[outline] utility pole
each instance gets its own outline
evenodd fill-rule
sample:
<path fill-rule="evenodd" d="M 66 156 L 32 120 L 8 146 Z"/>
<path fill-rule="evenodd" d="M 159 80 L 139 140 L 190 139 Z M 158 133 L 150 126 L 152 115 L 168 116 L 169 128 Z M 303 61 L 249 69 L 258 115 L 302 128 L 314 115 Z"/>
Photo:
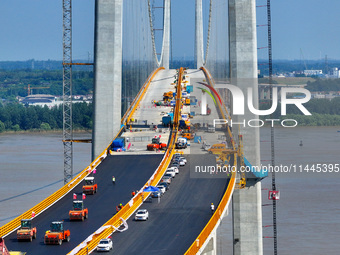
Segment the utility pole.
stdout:
<path fill-rule="evenodd" d="M 68 183 L 72 179 L 73 175 L 73 154 L 72 141 L 73 137 L 72 120 L 72 4 L 71 0 L 63 0 L 63 134 L 64 156 L 64 184 Z"/>

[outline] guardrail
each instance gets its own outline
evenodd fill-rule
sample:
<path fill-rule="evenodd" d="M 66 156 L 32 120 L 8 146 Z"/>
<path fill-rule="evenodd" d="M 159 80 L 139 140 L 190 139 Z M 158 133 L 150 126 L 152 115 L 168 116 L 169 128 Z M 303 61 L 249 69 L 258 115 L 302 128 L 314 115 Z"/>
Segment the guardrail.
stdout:
<path fill-rule="evenodd" d="M 201 250 L 211 234 L 218 225 L 220 220 L 223 215 L 223 213 L 229 205 L 232 197 L 233 191 L 235 187 L 236 177 L 236 173 L 237 172 L 233 171 L 227 189 L 222 198 L 218 206 L 213 215 L 199 235 L 186 252 L 185 255 L 198 254 L 196 253 L 202 252 Z M 213 84 L 210 77 L 210 73 L 203 67 L 201 69 L 204 73 L 210 85 Z M 222 111 L 221 106 L 219 101 L 217 99 L 220 112 L 225 120 L 229 117 Z M 238 155 L 234 154 L 234 167 L 237 163 L 237 156 Z M 230 137 L 233 137 L 229 127 L 227 125 L 227 130 Z M 235 144 L 233 139 L 231 139 L 233 150 L 235 150 Z"/>
<path fill-rule="evenodd" d="M 151 73 L 143 85 L 133 101 L 129 108 L 124 115 L 121 122 L 123 124 L 127 124 L 129 123 L 132 116 L 136 109 L 139 104 L 140 100 L 142 99 L 146 92 L 151 82 L 155 76 L 160 70 L 165 69 L 164 67 L 159 67 Z"/>
<path fill-rule="evenodd" d="M 106 158 L 108 149 L 111 145 L 111 142 L 106 149 L 86 168 L 82 171 L 69 182 L 57 191 L 27 211 L 6 224 L 0 228 L 0 237 L 4 237 L 11 233 L 20 227 L 21 219 L 27 219 L 32 218 L 34 212 L 34 218 L 50 207 L 62 198 L 67 194 L 74 188 L 87 176 L 99 165 L 104 158 Z M 122 119 L 122 123 L 125 116 L 129 114 L 128 120 L 130 119 L 141 99 L 144 95 L 148 87 L 152 80 L 159 70 L 164 69 L 164 66 L 156 69 L 153 73 L 151 73 L 146 81 L 137 95 L 138 95 L 138 101 L 135 97 L 134 103 L 136 103 L 131 111 L 131 107 L 125 114 Z M 123 132 L 124 126 L 123 126 L 113 140 L 120 134 Z"/>
<path fill-rule="evenodd" d="M 107 155 L 108 146 L 89 166 L 82 171 L 69 182 L 57 191 L 27 211 L 6 224 L 0 228 L 0 237 L 5 237 L 6 236 L 15 230 L 20 227 L 21 219 L 29 219 L 37 216 L 50 207 L 62 198 L 78 185 L 79 183 L 95 169 Z M 34 217 L 32 214 L 34 211 Z M 120 132 L 123 130 L 121 128 Z"/>
<path fill-rule="evenodd" d="M 143 189 L 148 186 L 156 186 L 159 182 L 164 174 L 170 162 L 172 157 L 175 150 L 175 144 L 177 137 L 178 130 L 178 126 L 174 125 L 173 131 L 172 131 L 168 148 L 164 155 L 162 160 L 160 164 L 154 173 L 148 181 L 136 195 L 125 206 L 94 233 L 85 240 L 74 249 L 66 255 L 83 255 L 91 253 L 96 247 L 101 239 L 106 238 L 118 229 L 127 219 L 131 217 L 134 212 L 142 205 L 144 200 L 150 195 L 150 192 L 143 192 Z M 175 108 L 174 117 L 177 116 L 178 119 L 181 114 L 181 93 L 176 93 L 176 104 Z M 181 79 L 178 80 L 177 90 L 181 90 Z M 180 78 L 183 74 L 183 69 L 181 67 L 179 74 Z"/>

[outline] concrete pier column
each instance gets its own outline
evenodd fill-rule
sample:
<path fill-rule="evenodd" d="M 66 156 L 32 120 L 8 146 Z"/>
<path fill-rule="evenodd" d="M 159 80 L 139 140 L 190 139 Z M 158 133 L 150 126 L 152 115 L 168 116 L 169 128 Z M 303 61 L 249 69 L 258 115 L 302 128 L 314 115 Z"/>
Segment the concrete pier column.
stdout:
<path fill-rule="evenodd" d="M 95 35 L 94 58 L 94 125 L 93 130 L 92 159 L 96 158 L 108 145 L 120 128 L 121 116 L 121 92 L 122 70 L 122 6 L 123 0 L 97 0 L 95 3 Z"/>
<path fill-rule="evenodd" d="M 170 61 L 170 29 L 171 21 L 170 23 L 171 7 L 170 0 L 164 0 L 164 4 L 163 23 L 163 36 L 162 51 L 161 55 L 160 66 L 162 66 L 166 69 L 169 69 Z"/>
<path fill-rule="evenodd" d="M 245 125 L 240 124 L 240 132 L 243 136 L 244 154 L 248 161 L 255 166 L 260 166 L 260 157 L 259 128 L 248 127 L 247 122 L 251 119 L 257 119 L 258 117 L 249 111 L 247 105 L 247 89 L 252 87 L 254 107 L 258 109 L 257 55 L 256 30 L 256 11 L 255 0 L 229 0 L 229 36 L 230 58 L 230 72 L 232 84 L 238 86 L 242 91 L 245 97 L 245 111 L 244 115 L 232 115 L 233 122 L 245 123 Z M 262 235 L 262 216 L 261 193 L 261 182 L 256 179 L 247 179 L 247 183 L 246 188 L 235 190 L 233 197 L 233 235 L 234 255 L 244 255 L 263 254 Z M 236 140 L 238 133 L 238 125 L 232 126 L 233 134 Z"/>
<path fill-rule="evenodd" d="M 195 50 L 196 68 L 198 69 L 203 66 L 204 62 L 204 56 L 203 37 L 203 23 L 202 4 L 202 0 L 196 0 L 195 11 Z"/>

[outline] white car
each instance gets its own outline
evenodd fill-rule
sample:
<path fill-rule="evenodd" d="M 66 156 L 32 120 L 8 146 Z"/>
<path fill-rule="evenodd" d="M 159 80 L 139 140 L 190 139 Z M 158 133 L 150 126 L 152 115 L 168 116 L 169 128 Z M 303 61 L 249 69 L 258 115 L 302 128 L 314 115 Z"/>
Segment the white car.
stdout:
<path fill-rule="evenodd" d="M 107 238 L 105 239 L 101 239 L 98 245 L 97 246 L 97 251 L 109 251 L 113 249 L 113 243 L 111 239 Z"/>
<path fill-rule="evenodd" d="M 183 160 L 186 165 L 187 161 L 185 157 L 179 157 L 179 159 Z"/>
<path fill-rule="evenodd" d="M 164 186 L 160 185 L 156 186 L 161 192 L 163 195 L 166 191 L 166 188 Z"/>
<path fill-rule="evenodd" d="M 149 214 L 147 210 L 145 209 L 139 209 L 136 214 L 135 216 L 135 220 L 148 220 L 149 216 Z"/>
<path fill-rule="evenodd" d="M 181 166 L 185 166 L 185 162 L 184 161 L 180 159 L 179 162 L 180 167 Z"/>
<path fill-rule="evenodd" d="M 176 174 L 175 171 L 176 170 L 171 169 L 167 169 L 169 170 L 166 170 L 165 174 L 172 174 L 170 175 L 174 178 Z"/>
<path fill-rule="evenodd" d="M 175 167 L 170 167 L 166 170 L 174 170 L 177 175 L 179 173 L 179 171 L 178 167 L 177 167 L 173 166 Z"/>

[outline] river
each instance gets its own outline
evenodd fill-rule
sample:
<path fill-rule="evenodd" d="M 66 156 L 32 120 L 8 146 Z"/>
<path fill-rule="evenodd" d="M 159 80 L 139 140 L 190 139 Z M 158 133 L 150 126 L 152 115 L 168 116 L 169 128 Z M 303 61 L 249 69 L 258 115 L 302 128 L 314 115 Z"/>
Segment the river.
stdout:
<path fill-rule="evenodd" d="M 278 254 L 339 254 L 340 244 L 338 240 L 340 236 L 340 200 L 338 184 L 340 173 L 332 174 L 315 174 L 303 171 L 303 174 L 294 173 L 288 174 L 279 172 L 276 176 L 276 185 L 281 194 L 277 206 Z M 61 134 L 49 133 L 26 133 L 22 134 L 0 134 L 0 141 L 0 226 L 4 224 L 30 208 L 55 191 L 63 185 L 63 146 L 61 140 Z M 275 128 L 275 164 L 286 166 L 315 165 L 321 163 L 333 165 L 340 163 L 340 127 L 296 127 L 294 128 Z M 74 143 L 74 173 L 78 172 L 85 168 L 90 162 L 91 148 L 90 144 L 80 144 Z M 264 165 L 268 165 L 270 158 L 270 128 L 261 128 L 261 158 Z M 262 181 L 262 204 L 269 204 L 267 189 L 271 189 L 271 175 Z M 263 206 L 263 225 L 272 225 L 272 206 Z M 264 254 L 273 254 L 273 238 L 264 238 Z M 272 227 L 263 228 L 263 236 L 272 237 Z M 89 138 L 90 134 L 82 133 L 75 136 L 83 138 Z M 303 146 L 299 145 L 301 140 Z"/>

